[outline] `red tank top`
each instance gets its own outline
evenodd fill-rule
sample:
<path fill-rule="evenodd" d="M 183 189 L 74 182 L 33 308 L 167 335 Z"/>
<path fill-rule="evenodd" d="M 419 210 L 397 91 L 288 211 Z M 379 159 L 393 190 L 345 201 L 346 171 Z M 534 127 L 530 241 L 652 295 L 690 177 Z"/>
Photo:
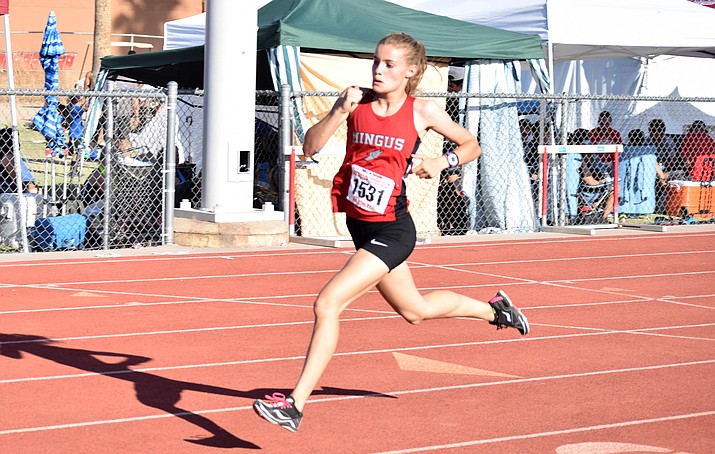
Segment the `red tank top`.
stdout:
<path fill-rule="evenodd" d="M 388 117 L 381 117 L 374 113 L 371 102 L 358 105 L 347 120 L 348 134 L 345 159 L 333 180 L 332 196 L 333 210 L 345 213 L 352 218 L 367 221 L 378 222 L 394 220 L 408 213 L 408 201 L 406 195 L 405 181 L 411 169 L 413 155 L 421 143 L 414 123 L 413 105 L 416 98 L 408 96 L 398 112 Z"/>

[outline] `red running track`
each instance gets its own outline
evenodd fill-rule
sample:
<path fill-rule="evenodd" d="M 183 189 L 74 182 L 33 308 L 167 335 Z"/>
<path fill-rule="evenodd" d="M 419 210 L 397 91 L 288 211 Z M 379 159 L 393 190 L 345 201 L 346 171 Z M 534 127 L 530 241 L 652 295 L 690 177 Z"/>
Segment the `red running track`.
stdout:
<path fill-rule="evenodd" d="M 312 326 L 312 301 L 321 287 L 353 252 L 348 249 L 309 249 L 107 258 L 98 257 L 0 264 L 0 453 L 210 452 L 225 448 L 297 453 L 440 452 L 596 454 L 626 452 L 715 453 L 715 232 L 493 241 L 419 246 L 409 260 L 420 289 L 450 288 L 483 300 L 503 288 L 529 318 L 533 332 L 523 338 L 514 330 L 497 330 L 484 322 L 465 319 L 430 321 L 413 327 L 396 316 L 374 291 L 357 301 L 343 314 L 339 350 L 306 408 L 302 428 L 295 434 L 260 420 L 251 409 L 252 401 L 273 390 L 288 391 L 298 377 Z"/>

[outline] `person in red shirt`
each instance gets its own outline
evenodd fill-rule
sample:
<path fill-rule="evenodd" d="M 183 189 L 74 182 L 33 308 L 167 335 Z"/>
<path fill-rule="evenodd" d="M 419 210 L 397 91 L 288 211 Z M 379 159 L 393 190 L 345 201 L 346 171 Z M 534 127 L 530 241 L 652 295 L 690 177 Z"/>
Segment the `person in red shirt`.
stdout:
<path fill-rule="evenodd" d="M 605 144 L 623 144 L 621 135 L 618 131 L 611 127 L 612 121 L 612 114 L 608 111 L 602 111 L 599 115 L 598 124 L 596 128 L 590 130 L 588 135 L 590 143 L 594 145 Z"/>
<path fill-rule="evenodd" d="M 597 127 L 589 131 L 588 136 L 589 141 L 591 145 L 610 144 L 623 144 L 620 133 L 618 131 L 611 127 L 612 121 L 612 114 L 608 111 L 602 111 L 599 115 Z M 613 162 L 613 155 L 607 153 L 598 155 L 603 162 L 609 163 Z"/>
<path fill-rule="evenodd" d="M 254 402 L 253 408 L 263 419 L 295 432 L 302 421 L 304 406 L 326 368 L 337 346 L 340 314 L 351 303 L 375 287 L 394 310 L 412 325 L 431 319 L 451 317 L 468 317 L 485 320 L 499 328 L 514 327 L 523 335 L 529 332 L 528 320 L 511 302 L 504 292 L 500 291 L 486 303 L 449 290 L 438 290 L 422 293 L 418 290 L 406 261 L 416 244 L 416 230 L 408 208 L 405 184 L 410 173 L 420 178 L 438 178 L 443 170 L 469 162 L 481 156 L 481 149 L 474 135 L 451 119 L 448 113 L 433 100 L 412 97 L 427 66 L 424 45 L 404 32 L 386 35 L 378 44 L 373 55 L 372 88 L 349 87 L 342 91 L 329 113 L 306 132 L 303 151 L 309 157 L 321 150 L 340 125 L 347 121 L 348 129 L 346 156 L 333 181 L 332 197 L 334 210 L 346 212 L 348 228 L 357 251 L 319 293 L 314 304 L 315 324 L 302 372 L 290 396 L 274 393 Z M 415 154 L 421 138 L 429 130 L 433 130 L 456 144 L 456 149 L 436 157 Z"/>
<path fill-rule="evenodd" d="M 688 163 L 692 179 L 696 181 L 709 180 L 713 178 L 713 169 L 712 161 L 715 160 L 715 140 L 708 132 L 705 123 L 701 120 L 696 120 L 690 127 L 683 138 L 681 153 L 684 160 Z M 710 158 L 709 164 L 704 164 L 703 157 Z"/>

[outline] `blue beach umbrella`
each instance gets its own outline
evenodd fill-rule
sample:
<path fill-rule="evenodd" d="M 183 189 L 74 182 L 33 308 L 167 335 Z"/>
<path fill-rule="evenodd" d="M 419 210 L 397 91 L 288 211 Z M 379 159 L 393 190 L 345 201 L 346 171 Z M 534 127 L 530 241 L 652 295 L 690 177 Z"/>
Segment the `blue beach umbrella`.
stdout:
<path fill-rule="evenodd" d="M 57 90 L 59 86 L 59 58 L 65 51 L 57 26 L 55 14 L 52 10 L 48 18 L 39 54 L 41 64 L 45 73 L 45 90 Z M 33 118 L 34 127 L 45 136 L 47 143 L 47 149 L 58 155 L 66 148 L 61 116 L 58 110 L 59 100 L 57 95 L 46 96 L 46 103 Z"/>

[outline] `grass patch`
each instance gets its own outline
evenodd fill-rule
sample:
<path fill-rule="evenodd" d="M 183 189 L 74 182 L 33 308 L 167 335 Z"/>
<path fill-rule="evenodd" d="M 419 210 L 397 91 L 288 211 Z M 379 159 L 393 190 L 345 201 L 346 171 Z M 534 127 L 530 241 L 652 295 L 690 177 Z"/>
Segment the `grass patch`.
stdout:
<path fill-rule="evenodd" d="M 81 183 L 85 182 L 89 174 L 99 166 L 99 162 L 86 159 L 84 161 L 81 179 L 70 180 L 69 175 L 71 164 L 69 158 L 61 158 L 57 156 L 51 157 L 45 157 L 46 141 L 43 135 L 38 131 L 24 123 L 18 126 L 18 132 L 20 143 L 20 150 L 28 168 L 32 174 L 38 187 L 44 187 L 46 180 L 48 185 L 52 185 L 52 177 L 54 172 L 54 180 L 56 185 L 62 185 L 66 177 L 68 183 Z"/>

